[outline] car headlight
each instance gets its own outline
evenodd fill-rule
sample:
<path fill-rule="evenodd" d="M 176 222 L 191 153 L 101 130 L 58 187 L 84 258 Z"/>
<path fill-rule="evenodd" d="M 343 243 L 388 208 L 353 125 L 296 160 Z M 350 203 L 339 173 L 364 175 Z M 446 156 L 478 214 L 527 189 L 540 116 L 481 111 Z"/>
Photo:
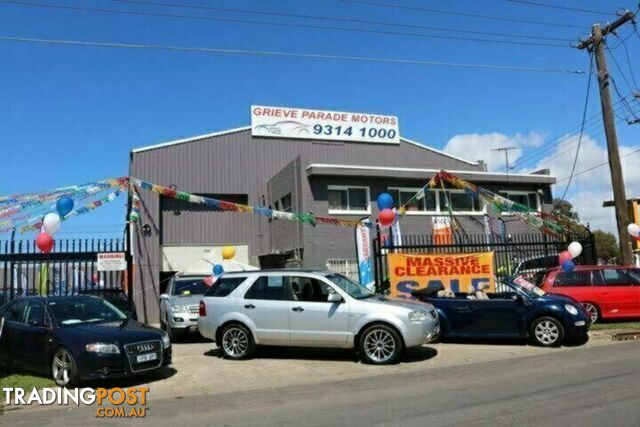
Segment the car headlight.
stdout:
<path fill-rule="evenodd" d="M 566 311 L 573 315 L 577 315 L 578 313 L 578 312 L 577 308 L 572 305 L 568 304 L 565 304 L 564 308 L 565 306 Z"/>
<path fill-rule="evenodd" d="M 103 343 L 90 343 L 85 346 L 86 351 L 88 352 L 106 354 L 120 354 L 120 351 L 117 345 L 113 344 Z"/>
<path fill-rule="evenodd" d="M 183 313 L 188 311 L 187 308 L 187 306 L 183 305 L 174 305 L 170 307 L 171 312 L 174 313 Z"/>
<path fill-rule="evenodd" d="M 163 348 L 166 349 L 170 347 L 171 346 L 171 342 L 169 336 L 166 332 L 163 332 L 162 339 L 163 344 Z"/>
<path fill-rule="evenodd" d="M 427 319 L 431 316 L 426 312 L 421 310 L 417 310 L 415 311 L 411 311 L 408 315 L 410 321 L 422 321 Z"/>

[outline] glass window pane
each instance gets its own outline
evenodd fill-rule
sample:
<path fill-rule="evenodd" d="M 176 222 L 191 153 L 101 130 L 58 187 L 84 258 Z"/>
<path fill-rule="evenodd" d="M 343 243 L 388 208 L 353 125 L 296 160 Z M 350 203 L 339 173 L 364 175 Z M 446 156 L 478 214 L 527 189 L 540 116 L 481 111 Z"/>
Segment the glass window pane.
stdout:
<path fill-rule="evenodd" d="M 352 188 L 348 188 L 348 194 L 349 210 L 367 210 L 368 208 L 367 193 L 366 189 Z"/>
<path fill-rule="evenodd" d="M 529 193 L 528 196 L 528 206 L 533 209 L 537 210 L 538 209 L 537 202 L 537 197 L 535 193 Z"/>
<path fill-rule="evenodd" d="M 287 290 L 283 276 L 262 276 L 254 283 L 246 293 L 244 297 L 246 299 L 279 300 L 289 300 L 289 293 Z"/>
<path fill-rule="evenodd" d="M 554 287 L 560 287 L 591 286 L 591 277 L 590 272 L 585 272 L 559 273 L 554 282 Z"/>
<path fill-rule="evenodd" d="M 450 197 L 451 207 L 453 211 L 463 212 L 474 211 L 473 202 L 473 197 L 465 193 L 461 193 L 456 192 L 450 193 Z"/>
<path fill-rule="evenodd" d="M 399 190 L 395 189 L 389 189 L 388 188 L 387 193 L 391 195 L 393 199 L 395 204 L 397 204 L 400 199 L 400 194 Z"/>
<path fill-rule="evenodd" d="M 328 303 L 328 285 L 315 279 L 304 277 L 291 277 L 291 288 L 295 298 L 297 301 L 320 302 Z"/>
<path fill-rule="evenodd" d="M 282 210 L 286 212 L 290 212 L 291 210 L 291 193 L 288 193 L 282 197 L 281 200 L 281 204 Z"/>
<path fill-rule="evenodd" d="M 228 295 L 240 285 L 247 277 L 219 277 L 216 281 L 209 289 L 204 296 L 211 297 L 224 297 Z"/>
<path fill-rule="evenodd" d="M 418 200 L 414 200 L 410 203 L 407 203 L 411 198 L 415 196 L 418 190 L 414 191 L 400 191 L 400 205 L 405 207 L 406 211 L 424 211 L 424 199 Z"/>
<path fill-rule="evenodd" d="M 425 193 L 425 198 L 424 196 L 423 202 L 427 211 L 432 211 L 432 212 L 436 211 L 436 194 L 435 192 L 431 190 L 427 190 Z"/>
<path fill-rule="evenodd" d="M 604 278 L 605 284 L 608 286 L 628 286 L 635 285 L 636 281 L 633 277 L 629 275 L 625 269 L 606 269 L 602 271 Z"/>
<path fill-rule="evenodd" d="M 347 190 L 342 190 L 328 189 L 328 195 L 329 209 L 338 210 L 348 210 L 347 195 Z"/>

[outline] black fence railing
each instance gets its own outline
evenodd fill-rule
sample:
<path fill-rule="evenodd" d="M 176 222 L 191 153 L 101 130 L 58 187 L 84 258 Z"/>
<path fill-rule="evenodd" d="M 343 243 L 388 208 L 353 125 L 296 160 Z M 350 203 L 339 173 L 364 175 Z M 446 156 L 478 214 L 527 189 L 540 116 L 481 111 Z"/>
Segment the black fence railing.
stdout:
<path fill-rule="evenodd" d="M 515 234 L 503 239 L 494 235 L 476 234 L 467 234 L 463 236 L 454 236 L 452 244 L 440 244 L 437 237 L 430 235 L 402 235 L 402 245 L 392 246 L 389 241 L 381 243 L 378 238 L 374 239 L 374 265 L 377 290 L 385 290 L 388 285 L 388 275 L 387 252 L 399 252 L 413 254 L 428 254 L 494 252 L 494 273 L 498 278 L 516 274 L 532 275 L 550 268 L 557 267 L 558 252 L 564 251 L 573 240 L 581 243 L 583 248 L 581 255 L 574 260 L 578 265 L 597 264 L 597 256 L 593 234 L 569 236 L 563 239 L 554 239 L 540 233 Z"/>
<path fill-rule="evenodd" d="M 0 241 L 0 304 L 4 301 L 21 296 L 38 295 L 58 296 L 63 295 L 74 295 L 87 290 L 100 289 L 121 289 L 128 292 L 130 268 L 124 271 L 98 271 L 97 258 L 99 253 L 124 253 L 130 267 L 130 256 L 124 239 L 57 239 L 52 252 L 48 254 L 41 253 L 37 248 L 34 240 Z"/>

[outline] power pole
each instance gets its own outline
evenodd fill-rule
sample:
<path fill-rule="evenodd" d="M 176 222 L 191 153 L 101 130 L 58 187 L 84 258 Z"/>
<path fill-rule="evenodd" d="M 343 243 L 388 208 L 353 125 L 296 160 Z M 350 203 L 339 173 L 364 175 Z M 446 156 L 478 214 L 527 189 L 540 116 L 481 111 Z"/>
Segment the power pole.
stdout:
<path fill-rule="evenodd" d="M 593 24 L 591 35 L 588 39 L 581 41 L 576 47 L 580 49 L 587 49 L 595 54 L 602 113 L 607 143 L 608 159 L 610 168 L 618 232 L 622 263 L 629 266 L 633 261 L 631 239 L 626 229 L 629 222 L 626 197 L 621 165 L 616 131 L 609 88 L 610 80 L 605 54 L 605 37 L 624 24 L 635 20 L 635 15 L 628 10 L 613 23 L 607 25 L 602 29 L 599 24 Z"/>
<path fill-rule="evenodd" d="M 508 182 L 509 170 L 514 168 L 509 164 L 509 151 L 512 150 L 518 149 L 518 147 L 512 146 L 508 147 L 503 147 L 492 149 L 492 151 L 504 151 L 505 155 L 505 167 L 507 176 L 507 180 Z"/>

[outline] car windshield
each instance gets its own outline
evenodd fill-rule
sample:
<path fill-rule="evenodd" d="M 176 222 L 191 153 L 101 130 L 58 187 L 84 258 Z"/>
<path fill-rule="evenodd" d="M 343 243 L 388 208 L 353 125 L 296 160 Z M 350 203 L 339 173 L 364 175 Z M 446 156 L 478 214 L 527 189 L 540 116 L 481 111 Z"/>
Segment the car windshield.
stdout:
<path fill-rule="evenodd" d="M 204 280 L 201 276 L 196 278 L 184 278 L 176 279 L 174 283 L 172 291 L 172 295 L 200 295 L 205 293 L 209 288 L 204 282 Z"/>
<path fill-rule="evenodd" d="M 73 297 L 68 299 L 49 301 L 48 304 L 51 315 L 57 322 L 61 326 L 69 326 L 92 323 L 100 323 L 120 321 L 127 319 L 126 315 L 114 306 L 105 300 L 100 298 L 93 298 Z"/>
<path fill-rule="evenodd" d="M 521 276 L 518 276 L 509 280 L 508 278 L 504 280 L 505 284 L 519 290 L 529 296 L 533 298 L 539 298 L 544 296 L 545 292 L 536 286 L 532 283 L 528 281 Z"/>
<path fill-rule="evenodd" d="M 375 296 L 375 294 L 363 286 L 346 277 L 339 274 L 330 274 L 325 277 L 335 284 L 341 289 L 347 293 L 352 297 L 356 299 L 363 299 L 370 298 Z"/>

